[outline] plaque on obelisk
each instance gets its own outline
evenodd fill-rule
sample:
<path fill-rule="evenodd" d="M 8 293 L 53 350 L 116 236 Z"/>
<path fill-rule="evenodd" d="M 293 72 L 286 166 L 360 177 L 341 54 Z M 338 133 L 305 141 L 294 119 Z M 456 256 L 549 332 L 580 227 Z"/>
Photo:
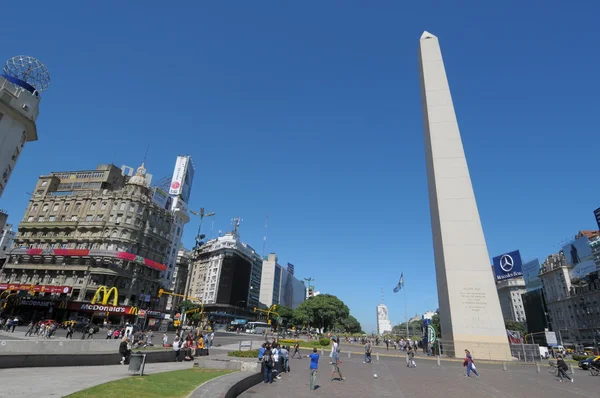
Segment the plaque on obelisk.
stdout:
<path fill-rule="evenodd" d="M 460 357 L 464 354 L 464 350 L 469 349 L 476 359 L 511 359 L 510 350 L 486 244 L 455 113 L 438 38 L 425 31 L 420 39 L 419 60 L 428 185 L 441 327 L 443 351 Z"/>

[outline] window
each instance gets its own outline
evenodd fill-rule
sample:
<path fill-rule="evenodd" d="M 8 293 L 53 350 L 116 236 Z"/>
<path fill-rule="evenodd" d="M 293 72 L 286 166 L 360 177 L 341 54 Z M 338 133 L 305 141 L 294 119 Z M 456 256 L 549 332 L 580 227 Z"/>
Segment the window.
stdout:
<path fill-rule="evenodd" d="M 138 214 L 141 214 L 143 211 L 143 209 L 141 205 L 139 206 L 138 206 L 137 210 Z"/>
<path fill-rule="evenodd" d="M 102 210 L 106 209 L 107 205 L 107 202 L 102 202 L 101 205 L 101 210 Z"/>
<path fill-rule="evenodd" d="M 77 216 L 74 215 L 71 217 L 71 221 L 77 221 Z"/>
<path fill-rule="evenodd" d="M 47 212 L 49 208 L 49 205 L 45 204 L 44 204 L 42 208 L 43 213 L 44 212 Z"/>
<path fill-rule="evenodd" d="M 127 217 L 126 220 L 126 224 L 131 224 L 132 219 L 131 217 Z"/>
<path fill-rule="evenodd" d="M 126 204 L 126 202 L 122 202 L 120 205 L 120 210 L 125 210 Z"/>
<path fill-rule="evenodd" d="M 130 203 L 129 210 L 130 212 L 134 212 L 135 210 L 135 205 L 132 203 Z"/>
<path fill-rule="evenodd" d="M 79 211 L 81 207 L 81 203 L 76 203 L 75 206 L 75 211 Z"/>
<path fill-rule="evenodd" d="M 65 213 L 67 211 L 68 211 L 70 207 L 70 203 L 65 203 L 64 208 Z"/>
<path fill-rule="evenodd" d="M 50 222 L 54 222 L 55 220 L 55 216 L 50 216 L 48 220 Z"/>
<path fill-rule="evenodd" d="M 43 216 L 38 218 L 38 222 L 44 222 L 45 220 L 45 219 Z"/>
<path fill-rule="evenodd" d="M 47 180 L 43 180 L 41 184 L 42 187 L 46 186 L 48 181 Z"/>
<path fill-rule="evenodd" d="M 37 197 L 42 196 L 44 191 L 42 190 L 37 190 L 35 196 Z"/>
<path fill-rule="evenodd" d="M 34 217 L 33 216 L 29 216 L 31 217 L 28 217 L 27 221 L 29 222 L 33 222 L 34 221 Z"/>
<path fill-rule="evenodd" d="M 97 221 L 103 221 L 104 215 L 101 214 L 97 216 Z"/>
<path fill-rule="evenodd" d="M 96 208 L 96 202 L 92 202 L 90 206 L 90 210 L 95 210 Z"/>
<path fill-rule="evenodd" d="M 122 215 L 117 215 L 116 222 L 116 223 L 120 223 L 122 218 Z"/>
<path fill-rule="evenodd" d="M 36 204 L 34 204 L 31 209 L 31 212 L 33 212 L 37 211 L 38 207 L 38 205 Z"/>
<path fill-rule="evenodd" d="M 59 207 L 59 204 L 54 204 L 53 209 L 54 212 L 58 211 Z"/>
<path fill-rule="evenodd" d="M 87 215 L 85 220 L 89 222 L 93 220 L 93 216 L 91 215 Z"/>

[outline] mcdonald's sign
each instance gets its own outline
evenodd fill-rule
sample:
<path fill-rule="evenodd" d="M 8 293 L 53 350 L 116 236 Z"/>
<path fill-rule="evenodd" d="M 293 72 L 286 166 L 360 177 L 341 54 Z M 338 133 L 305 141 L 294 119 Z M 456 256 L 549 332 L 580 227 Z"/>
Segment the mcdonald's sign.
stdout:
<path fill-rule="evenodd" d="M 111 295 L 114 291 L 113 302 L 113 306 L 118 306 L 118 291 L 116 287 L 112 287 L 107 292 L 107 286 L 100 286 L 95 293 L 92 299 L 91 304 L 96 304 L 99 298 L 102 293 L 104 294 L 102 299 L 100 303 L 104 305 L 108 304 Z"/>
<path fill-rule="evenodd" d="M 134 306 L 132 306 L 128 309 L 127 313 L 131 315 L 138 315 L 139 311 L 139 308 Z"/>

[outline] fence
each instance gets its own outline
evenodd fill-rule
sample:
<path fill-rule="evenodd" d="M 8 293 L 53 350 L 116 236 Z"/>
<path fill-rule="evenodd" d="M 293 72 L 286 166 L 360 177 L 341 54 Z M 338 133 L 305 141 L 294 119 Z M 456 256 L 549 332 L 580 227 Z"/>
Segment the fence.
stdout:
<path fill-rule="evenodd" d="M 511 344 L 491 343 L 463 342 L 439 340 L 429 348 L 431 355 L 438 355 L 445 357 L 459 358 L 464 356 L 464 350 L 468 349 L 471 354 L 474 358 L 492 360 L 532 362 L 542 360 L 538 344 Z"/>

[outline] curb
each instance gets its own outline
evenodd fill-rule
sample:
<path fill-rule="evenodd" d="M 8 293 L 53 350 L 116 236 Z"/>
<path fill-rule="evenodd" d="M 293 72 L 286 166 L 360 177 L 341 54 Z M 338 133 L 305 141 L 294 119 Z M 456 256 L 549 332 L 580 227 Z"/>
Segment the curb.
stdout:
<path fill-rule="evenodd" d="M 263 380 L 263 376 L 260 372 L 248 374 L 245 372 L 234 372 L 207 381 L 203 383 L 191 392 L 186 398 L 201 398 L 205 397 L 216 398 L 234 398 L 238 396 L 248 389 L 258 385 Z M 227 377 L 234 377 L 237 379 L 224 383 L 223 378 Z M 246 376 L 240 378 L 240 376 L 246 374 Z M 223 383 L 225 385 L 218 386 Z"/>

